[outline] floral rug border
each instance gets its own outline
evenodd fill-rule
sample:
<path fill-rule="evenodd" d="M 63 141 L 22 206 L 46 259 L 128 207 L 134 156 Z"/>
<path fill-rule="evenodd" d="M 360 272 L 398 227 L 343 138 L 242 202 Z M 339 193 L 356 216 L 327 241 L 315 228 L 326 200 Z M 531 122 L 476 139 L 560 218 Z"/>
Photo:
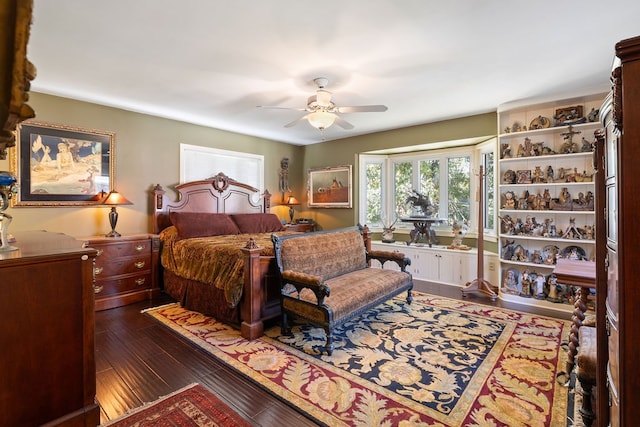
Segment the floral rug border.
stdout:
<path fill-rule="evenodd" d="M 174 309 L 185 311 L 177 304 L 146 310 L 153 317 L 178 333 L 186 337 L 222 361 L 295 407 L 321 422 L 330 425 L 351 425 L 330 410 L 299 395 L 288 389 L 261 370 L 255 369 L 242 360 L 242 354 L 254 354 L 262 351 L 265 358 L 270 358 L 272 351 L 279 354 L 286 353 L 288 358 L 294 358 L 296 365 L 306 364 L 317 366 L 326 376 L 343 379 L 361 388 L 391 401 L 398 410 L 414 411 L 416 415 L 411 421 L 412 425 L 437 425 L 450 426 L 469 425 L 471 411 L 478 412 L 472 417 L 479 421 L 476 425 L 482 425 L 485 416 L 493 411 L 522 411 L 524 408 L 508 408 L 514 402 L 505 395 L 496 400 L 484 398 L 484 404 L 477 408 L 475 403 L 482 389 L 490 378 L 517 328 L 527 330 L 526 322 L 533 319 L 541 319 L 560 328 L 560 337 L 567 339 L 570 323 L 563 320 L 461 301 L 415 292 L 413 300 L 443 310 L 453 310 L 475 316 L 488 316 L 492 321 L 503 322 L 505 328 L 465 389 L 463 398 L 458 404 L 459 409 L 445 415 L 432 410 L 426 411 L 424 406 L 417 402 L 344 370 L 275 339 L 279 334 L 279 327 L 267 330 L 266 335 L 255 341 L 247 341 L 240 337 L 238 331 L 213 319 L 204 331 L 198 326 L 206 316 L 194 312 L 186 326 L 179 325 L 169 318 Z M 536 425 L 566 425 L 567 389 L 554 381 L 552 385 L 554 400 L 550 404 L 548 422 Z M 566 360 L 566 353 L 558 344 L 554 373 L 561 370 Z M 425 416 L 435 424 L 420 421 L 420 416 Z M 507 423 L 518 423 L 517 418 L 507 419 Z M 371 420 L 371 413 L 359 417 L 367 417 Z M 216 345 L 206 341 L 213 339 Z M 516 383 L 514 387 L 522 387 Z M 535 331 L 531 329 L 532 337 Z M 328 355 L 320 358 L 327 359 Z"/>

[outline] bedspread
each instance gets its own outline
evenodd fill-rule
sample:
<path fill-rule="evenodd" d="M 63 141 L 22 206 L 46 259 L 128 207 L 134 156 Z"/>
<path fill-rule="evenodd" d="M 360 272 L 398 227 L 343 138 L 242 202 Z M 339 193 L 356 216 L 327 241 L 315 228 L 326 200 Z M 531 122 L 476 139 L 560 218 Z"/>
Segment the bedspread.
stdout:
<path fill-rule="evenodd" d="M 225 299 L 234 308 L 241 300 L 244 282 L 243 274 L 244 270 L 244 258 L 241 250 L 246 244 L 249 238 L 253 238 L 261 250 L 260 256 L 274 256 L 274 251 L 270 233 L 227 235 L 191 238 L 179 240 L 176 228 L 172 226 L 159 233 L 163 244 L 161 255 L 161 262 L 163 267 L 182 277 L 211 285 L 224 291 Z M 292 232 L 279 232 L 278 234 L 289 234 Z"/>

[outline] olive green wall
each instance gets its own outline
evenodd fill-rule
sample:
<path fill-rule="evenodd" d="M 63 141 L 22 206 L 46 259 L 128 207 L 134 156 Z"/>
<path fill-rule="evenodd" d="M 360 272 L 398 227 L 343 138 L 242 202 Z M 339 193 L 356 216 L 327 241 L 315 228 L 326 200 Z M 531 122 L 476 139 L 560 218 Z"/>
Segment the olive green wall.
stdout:
<path fill-rule="evenodd" d="M 353 165 L 353 187 L 358 189 L 358 154 L 378 150 L 401 147 L 422 146 L 424 144 L 496 135 L 497 118 L 495 113 L 487 113 L 479 115 L 393 130 L 372 134 L 325 142 L 306 146 L 304 153 L 304 170 L 330 166 Z M 312 218 L 324 229 L 330 229 L 352 225 L 358 223 L 358 213 L 356 208 L 359 202 L 358 191 L 353 191 L 353 209 L 313 209 L 301 210 L 300 216 Z M 302 198 L 306 201 L 306 194 Z"/>
<path fill-rule="evenodd" d="M 265 186 L 272 194 L 272 211 L 282 218 L 288 218 L 288 209 L 276 205 L 282 196 L 278 194 L 278 175 L 281 159 L 287 156 L 290 160 L 290 182 L 295 183 L 302 182 L 304 148 L 283 143 L 209 128 L 64 98 L 32 92 L 29 103 L 37 113 L 36 121 L 83 128 L 113 131 L 116 135 L 115 188 L 134 204 L 118 207 L 119 217 L 117 230 L 122 233 L 151 232 L 149 190 L 156 184 L 161 184 L 167 191 L 167 195 L 172 198 L 176 197 L 173 187 L 179 180 L 179 145 L 182 143 L 264 155 L 265 163 Z M 108 219 L 108 209 L 103 207 L 14 207 L 6 211 L 14 217 L 8 231 L 29 230 L 45 230 L 65 233 L 77 237 L 105 234 L 110 230 Z M 0 160 L 0 170 L 10 170 L 9 155 L 7 160 Z M 297 189 L 292 183 L 292 189 Z"/>
<path fill-rule="evenodd" d="M 496 134 L 496 114 L 492 113 L 315 144 L 307 146 L 299 146 L 258 138 L 65 98 L 31 92 L 30 104 L 36 111 L 36 121 L 83 128 L 113 131 L 116 135 L 115 188 L 134 204 L 118 207 L 119 217 L 117 230 L 122 233 L 150 232 L 150 189 L 156 184 L 161 184 L 172 199 L 176 196 L 172 189 L 179 180 L 179 147 L 180 143 L 265 155 L 265 187 L 273 194 L 271 211 L 283 219 L 288 219 L 288 208 L 277 205 L 282 200 L 277 188 L 282 157 L 290 158 L 289 181 L 292 192 L 302 203 L 296 210 L 295 216 L 312 218 L 325 230 L 357 224 L 358 193 L 354 192 L 353 209 L 309 209 L 306 204 L 307 172 L 309 168 L 345 165 L 353 165 L 354 188 L 358 187 L 357 154 L 368 151 L 491 135 Z M 14 217 L 9 230 L 45 230 L 65 233 L 77 237 L 105 234 L 110 230 L 107 215 L 108 209 L 101 207 L 13 207 L 6 211 Z M 0 160 L 0 170 L 10 170 L 9 160 Z"/>

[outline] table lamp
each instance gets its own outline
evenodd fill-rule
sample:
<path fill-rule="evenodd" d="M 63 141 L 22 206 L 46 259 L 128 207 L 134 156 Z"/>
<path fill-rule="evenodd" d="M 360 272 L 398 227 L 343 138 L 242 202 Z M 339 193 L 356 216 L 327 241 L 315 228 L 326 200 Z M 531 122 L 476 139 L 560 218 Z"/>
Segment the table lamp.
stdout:
<path fill-rule="evenodd" d="M 111 205 L 111 209 L 109 213 L 109 221 L 112 229 L 109 233 L 104 236 L 109 237 L 119 237 L 122 235 L 115 230 L 118 218 L 118 213 L 116 209 L 117 205 L 128 205 L 133 204 L 119 193 L 113 189 L 107 196 L 103 202 L 104 205 Z"/>
<path fill-rule="evenodd" d="M 286 199 L 285 206 L 289 206 L 289 210 L 290 224 L 293 224 L 294 212 L 293 206 L 298 205 L 300 205 L 300 203 L 294 196 L 290 196 Z"/>

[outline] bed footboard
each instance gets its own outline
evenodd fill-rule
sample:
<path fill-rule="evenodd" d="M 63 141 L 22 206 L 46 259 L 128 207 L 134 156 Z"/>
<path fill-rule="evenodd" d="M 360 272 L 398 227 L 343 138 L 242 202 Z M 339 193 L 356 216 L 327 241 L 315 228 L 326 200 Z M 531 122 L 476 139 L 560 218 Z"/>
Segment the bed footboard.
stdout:
<path fill-rule="evenodd" d="M 250 240 L 246 247 L 242 249 L 244 257 L 244 285 L 241 309 L 241 334 L 244 339 L 253 340 L 263 335 L 264 329 L 264 321 L 280 316 L 279 294 L 280 290 L 274 256 L 260 256 L 261 249 L 256 245 L 254 241 Z"/>

